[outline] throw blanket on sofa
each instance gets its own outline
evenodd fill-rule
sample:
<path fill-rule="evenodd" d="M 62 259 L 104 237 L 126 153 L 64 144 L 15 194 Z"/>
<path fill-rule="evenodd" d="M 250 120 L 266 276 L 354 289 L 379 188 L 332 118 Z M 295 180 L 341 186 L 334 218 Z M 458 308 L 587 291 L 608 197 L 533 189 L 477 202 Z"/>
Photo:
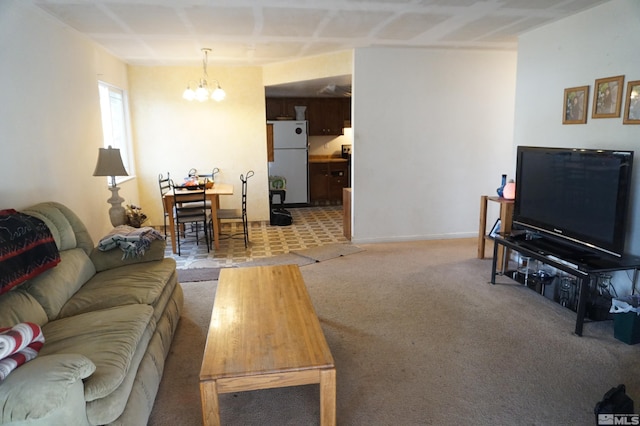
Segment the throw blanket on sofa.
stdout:
<path fill-rule="evenodd" d="M 37 324 L 27 322 L 18 324 L 11 328 L 0 328 L 0 381 L 4 380 L 14 369 L 36 357 L 43 345 L 45 340 L 40 328 Z"/>
<path fill-rule="evenodd" d="M 126 225 L 121 225 L 114 228 L 111 232 L 101 239 L 98 245 L 98 249 L 102 251 L 107 251 L 119 247 L 124 251 L 123 259 L 134 257 L 142 257 L 146 251 L 150 246 L 152 241 L 165 238 L 162 234 L 150 227 L 136 228 Z"/>
<path fill-rule="evenodd" d="M 0 211 L 0 294 L 7 292 L 12 288 L 56 265 L 60 262 L 60 254 L 51 232 L 45 223 L 40 219 L 10 209 Z"/>

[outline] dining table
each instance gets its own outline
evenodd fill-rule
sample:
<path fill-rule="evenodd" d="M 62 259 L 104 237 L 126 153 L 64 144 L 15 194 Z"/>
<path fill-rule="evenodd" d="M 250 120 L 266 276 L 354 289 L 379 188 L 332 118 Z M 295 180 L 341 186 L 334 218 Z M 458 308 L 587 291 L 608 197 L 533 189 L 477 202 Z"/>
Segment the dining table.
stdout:
<path fill-rule="evenodd" d="M 215 249 L 219 249 L 220 229 L 220 222 L 217 213 L 220 207 L 219 198 L 220 195 L 233 195 L 233 185 L 224 183 L 215 183 L 212 187 L 205 190 L 206 198 L 210 201 L 211 207 L 211 219 L 213 231 L 213 241 Z M 173 207 L 174 203 L 174 191 L 169 191 L 163 196 L 164 208 L 168 215 L 168 222 L 171 224 L 170 229 L 172 251 L 175 255 L 177 253 L 176 240 L 176 229 L 174 221 Z M 188 193 L 193 191 L 186 189 L 176 189 L 176 192 L 181 192 Z"/>

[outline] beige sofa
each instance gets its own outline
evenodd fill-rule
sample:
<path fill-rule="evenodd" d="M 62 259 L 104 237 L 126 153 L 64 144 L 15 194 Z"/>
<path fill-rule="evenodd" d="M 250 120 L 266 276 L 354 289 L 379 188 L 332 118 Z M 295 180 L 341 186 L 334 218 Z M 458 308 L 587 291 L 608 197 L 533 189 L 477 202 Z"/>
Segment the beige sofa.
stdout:
<path fill-rule="evenodd" d="M 150 414 L 163 372 L 164 363 L 178 322 L 183 303 L 182 289 L 177 280 L 175 260 L 164 257 L 165 240 L 155 240 L 142 258 L 123 259 L 119 249 L 103 252 L 96 250 L 85 226 L 71 210 L 57 202 L 39 204 L 21 211 L 44 221 L 51 231 L 60 252 L 61 260 L 59 264 L 0 296 L 0 327 L 10 327 L 20 322 L 34 322 L 40 326 L 46 340 L 37 357 L 14 370 L 0 385 L 0 424 L 31 425 L 145 425 Z"/>

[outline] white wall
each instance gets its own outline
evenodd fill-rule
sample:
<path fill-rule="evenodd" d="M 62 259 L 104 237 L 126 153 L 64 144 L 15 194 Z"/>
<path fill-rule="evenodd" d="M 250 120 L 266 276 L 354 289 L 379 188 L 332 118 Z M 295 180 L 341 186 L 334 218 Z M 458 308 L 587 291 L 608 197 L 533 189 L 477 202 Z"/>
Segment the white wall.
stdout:
<path fill-rule="evenodd" d="M 268 86 L 299 81 L 311 80 L 321 78 L 335 76 L 348 75 L 352 73 L 353 69 L 353 53 L 350 49 L 346 51 L 342 51 L 277 63 L 269 64 L 263 66 L 263 75 L 264 85 Z"/>
<path fill-rule="evenodd" d="M 354 57 L 352 124 L 354 133 L 353 184 L 353 242 L 366 242 L 468 237 L 477 236 L 480 195 L 493 195 L 500 182 L 500 176 L 511 167 L 516 65 L 516 52 L 374 48 L 356 49 Z"/>
<path fill-rule="evenodd" d="M 640 140 L 640 125 L 622 125 L 622 118 L 591 119 L 594 85 L 595 79 L 625 75 L 624 93 L 626 97 L 626 81 L 640 80 L 640 3 L 636 0 L 614 0 L 603 5 L 526 34 L 520 37 L 519 44 L 516 98 L 514 150 L 517 145 L 524 145 L 636 150 L 634 172 L 633 196 L 630 214 L 631 222 L 627 238 L 627 251 L 640 255 L 640 153 L 638 149 Z M 587 123 L 582 125 L 562 125 L 564 88 L 590 85 Z M 511 170 L 515 170 L 515 158 Z"/>
<path fill-rule="evenodd" d="M 61 202 L 76 212 L 88 227 L 94 241 L 110 229 L 107 200 L 110 196 L 106 179 L 92 176 L 102 141 L 98 89 L 98 79 L 127 88 L 126 69 L 124 64 L 73 31 L 64 27 L 27 2 L 16 0 L 2 0 L 0 5 L 0 91 L 2 98 L 0 105 L 0 208 L 20 209 L 36 203 L 50 200 Z M 128 200 L 138 201 L 135 179 L 122 184 L 121 196 Z"/>
<path fill-rule="evenodd" d="M 210 173 L 214 167 L 220 168 L 215 180 L 234 185 L 234 196 L 220 196 L 221 208 L 238 208 L 241 204 L 241 183 L 239 176 L 252 169 L 256 174 L 248 182 L 247 209 L 249 221 L 265 221 L 269 219 L 265 99 L 261 68 L 255 67 L 208 67 L 208 75 L 219 80 L 228 95 L 222 102 L 208 101 L 203 103 L 181 99 L 187 81 L 201 78 L 202 67 L 140 67 L 130 66 L 131 106 L 141 201 L 150 218 L 150 224 L 162 226 L 163 216 L 158 185 L 158 174 L 169 172 L 175 183 L 180 183 L 191 168 L 195 168 L 201 173 Z"/>

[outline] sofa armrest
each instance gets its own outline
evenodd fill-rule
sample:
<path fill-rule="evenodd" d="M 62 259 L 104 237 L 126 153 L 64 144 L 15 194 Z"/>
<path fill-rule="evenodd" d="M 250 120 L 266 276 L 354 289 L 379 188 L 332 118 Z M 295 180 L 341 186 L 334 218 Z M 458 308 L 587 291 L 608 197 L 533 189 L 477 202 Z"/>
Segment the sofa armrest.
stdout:
<path fill-rule="evenodd" d="M 81 424 L 86 422 L 83 379 L 91 375 L 95 370 L 95 365 L 87 357 L 77 354 L 57 354 L 55 355 L 42 355 L 14 370 L 0 385 L 0 424 L 15 422 L 17 424 L 23 423 L 33 424 L 41 420 L 45 424 L 52 424 L 51 420 L 74 419 L 69 424 Z"/>
<path fill-rule="evenodd" d="M 100 251 L 97 247 L 93 249 L 90 255 L 90 258 L 94 265 L 97 272 L 115 268 L 131 264 L 153 261 L 162 260 L 165 255 L 166 241 L 164 240 L 156 240 L 152 241 L 150 246 L 143 256 L 137 257 L 129 257 L 123 260 L 123 252 L 118 248 L 106 251 Z"/>

